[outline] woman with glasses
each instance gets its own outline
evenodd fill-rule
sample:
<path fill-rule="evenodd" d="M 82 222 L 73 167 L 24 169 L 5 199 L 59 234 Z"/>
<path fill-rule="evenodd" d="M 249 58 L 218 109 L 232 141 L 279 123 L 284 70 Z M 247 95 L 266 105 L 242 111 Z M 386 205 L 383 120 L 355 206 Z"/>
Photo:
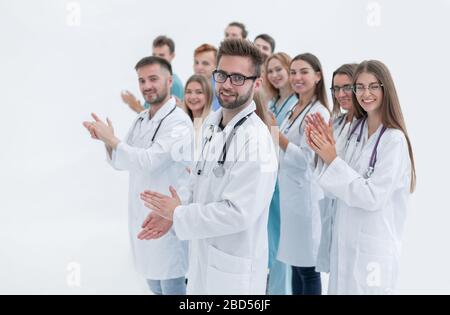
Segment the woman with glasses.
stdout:
<path fill-rule="evenodd" d="M 292 88 L 299 98 L 297 104 L 291 109 L 278 130 L 275 119 L 271 121 L 279 141 L 280 152 L 279 161 L 279 177 L 281 226 L 279 247 L 277 259 L 292 267 L 292 294 L 321 295 L 321 284 L 320 273 L 315 271 L 315 267 L 320 236 L 320 220 L 319 201 L 322 192 L 313 178 L 313 171 L 309 164 L 313 164 L 314 152 L 308 146 L 304 135 L 305 119 L 308 114 L 319 113 L 327 122 L 330 117 L 321 63 L 316 56 L 308 53 L 296 56 L 290 63 L 290 74 L 289 78 Z"/>
<path fill-rule="evenodd" d="M 281 52 L 272 55 L 268 58 L 265 64 L 264 81 L 268 90 L 273 97 L 269 102 L 268 107 L 278 127 L 279 127 L 285 118 L 287 112 L 299 101 L 289 81 L 289 68 L 291 61 L 291 57 L 285 53 Z M 269 241 L 269 267 L 268 294 L 272 295 L 276 294 L 283 295 L 291 293 L 291 272 L 290 267 L 276 259 L 278 249 L 280 234 L 280 211 L 279 188 L 277 183 L 272 199 L 269 211 L 268 233 Z"/>
<path fill-rule="evenodd" d="M 332 79 L 332 87 L 330 88 L 333 102 L 332 117 L 333 115 L 333 131 L 336 138 L 340 136 L 348 134 L 351 128 L 352 123 L 355 119 L 354 115 L 353 96 L 353 83 L 354 73 L 358 65 L 359 64 L 344 64 L 337 69 L 333 74 Z"/>
<path fill-rule="evenodd" d="M 357 64 L 344 64 L 334 71 L 332 78 L 332 87 L 330 88 L 333 102 L 332 119 L 332 134 L 337 143 L 345 143 L 345 140 L 348 135 L 355 120 L 354 114 L 353 97 L 353 79 Z M 316 267 L 316 271 L 325 272 L 329 273 L 330 248 L 332 236 L 332 228 L 335 217 L 335 200 L 331 196 L 327 196 L 320 201 L 321 229 L 321 238 L 318 253 Z M 322 161 L 318 160 L 315 169 L 317 173 L 324 167 Z M 307 121 L 312 121 L 307 116 Z"/>
<path fill-rule="evenodd" d="M 378 61 L 371 60 L 361 63 L 356 70 L 353 84 L 355 112 L 356 121 L 343 147 L 339 147 L 327 131 L 327 124 L 319 117 L 314 117 L 314 123 L 308 123 L 307 132 L 308 145 L 317 153 L 325 165 L 318 177 L 319 184 L 327 194 L 333 195 L 336 199 L 336 219 L 333 227 L 330 262 L 330 273 L 329 294 L 391 294 L 395 290 L 398 273 L 401 242 L 407 211 L 407 201 L 415 186 L 416 178 L 412 147 L 407 132 L 396 90 L 391 74 L 385 65 Z"/>

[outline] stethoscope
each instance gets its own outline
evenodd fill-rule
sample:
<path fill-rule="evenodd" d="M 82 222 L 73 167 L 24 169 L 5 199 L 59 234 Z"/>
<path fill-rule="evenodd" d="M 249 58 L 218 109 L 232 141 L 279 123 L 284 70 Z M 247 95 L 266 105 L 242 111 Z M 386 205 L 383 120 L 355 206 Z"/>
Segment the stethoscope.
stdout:
<path fill-rule="evenodd" d="M 271 107 L 271 111 L 273 112 L 276 118 L 278 118 L 279 114 L 281 113 L 284 108 L 295 95 L 296 94 L 291 94 L 282 105 L 278 111 L 276 109 L 276 103 L 279 101 L 280 97 L 278 97 Z"/>
<path fill-rule="evenodd" d="M 160 120 L 158 125 L 153 135 L 150 143 L 152 144 L 154 141 L 163 122 L 168 116 L 174 112 L 177 106 L 174 106 L 174 108 Z M 141 130 L 142 123 L 144 119 L 144 117 L 139 117 L 137 121 L 135 123 L 133 128 L 133 132 L 131 133 L 129 138 L 127 142 L 130 143 L 130 137 L 132 136 L 133 143 L 136 137 L 134 134 L 135 134 L 135 130 L 138 122 Z M 143 137 L 144 135 L 140 136 Z"/>
<path fill-rule="evenodd" d="M 313 104 L 313 101 L 312 101 L 304 108 L 302 110 L 296 117 L 283 131 L 284 135 L 286 135 L 288 134 L 290 129 L 294 124 L 299 117 L 302 116 L 303 112 L 306 110 L 307 110 L 305 114 L 304 114 L 299 126 L 300 131 L 301 129 L 301 127 L 304 121 L 304 120 L 310 111 L 314 106 L 317 102 L 317 100 L 315 100 Z M 287 112 L 288 120 L 291 119 L 293 114 L 299 103 L 297 103 L 291 110 Z"/>
<path fill-rule="evenodd" d="M 251 113 L 242 118 L 234 125 L 233 130 L 230 134 L 225 142 L 220 156 L 217 162 L 217 166 L 213 167 L 213 173 L 216 177 L 220 178 L 225 175 L 225 169 L 224 165 L 226 160 L 227 152 L 232 140 L 236 133 L 238 128 L 255 112 L 251 112 Z M 214 132 L 215 126 L 210 124 L 209 131 L 209 135 L 205 139 L 202 150 L 201 156 L 202 156 L 206 146 L 212 139 Z M 197 175 L 202 175 L 207 159 L 206 157 L 203 163 L 202 168 L 197 170 Z"/>
<path fill-rule="evenodd" d="M 340 137 L 346 125 L 346 122 L 347 114 L 343 114 L 341 118 L 339 119 L 337 127 L 341 126 L 340 130 L 337 136 L 338 137 Z M 349 129 L 351 130 L 352 123 L 353 121 L 352 122 L 351 120 Z"/>
<path fill-rule="evenodd" d="M 366 172 L 365 177 L 366 179 L 370 178 L 374 171 L 377 160 L 377 151 L 378 145 L 382 136 L 386 130 L 387 128 L 383 126 L 377 138 L 374 148 L 373 148 L 369 164 L 369 166 Z M 355 149 L 353 150 L 353 154 L 354 154 L 357 147 L 360 143 L 362 138 L 364 125 L 368 118 L 364 118 L 357 121 L 356 125 L 353 128 L 349 136 L 348 136 L 345 148 L 345 151 L 347 151 L 350 140 L 352 137 L 357 128 L 360 127 L 360 131 L 356 141 Z"/>

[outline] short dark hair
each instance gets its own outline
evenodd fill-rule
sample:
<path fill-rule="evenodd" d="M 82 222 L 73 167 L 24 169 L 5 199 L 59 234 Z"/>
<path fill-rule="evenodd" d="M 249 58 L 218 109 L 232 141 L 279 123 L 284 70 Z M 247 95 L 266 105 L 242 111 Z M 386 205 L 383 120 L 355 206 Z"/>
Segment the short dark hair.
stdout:
<path fill-rule="evenodd" d="M 171 54 L 173 54 L 175 51 L 175 44 L 173 40 L 167 36 L 161 35 L 154 39 L 153 44 L 153 48 L 167 45 L 169 48 Z"/>
<path fill-rule="evenodd" d="M 261 74 L 261 67 L 263 63 L 263 57 L 260 51 L 254 44 L 247 40 L 235 39 L 225 39 L 221 44 L 219 48 L 217 59 L 217 63 L 218 65 L 222 56 L 235 56 L 246 57 L 250 58 L 252 62 L 255 69 L 255 75 L 260 78 Z"/>
<path fill-rule="evenodd" d="M 135 68 L 136 72 L 139 68 L 141 68 L 145 66 L 157 64 L 162 68 L 166 69 L 170 74 L 171 75 L 173 74 L 171 64 L 164 59 L 159 57 L 153 56 L 148 56 L 150 57 L 146 57 L 142 58 L 136 65 Z"/>
<path fill-rule="evenodd" d="M 271 47 L 271 52 L 273 53 L 275 50 L 276 43 L 274 39 L 274 38 L 267 34 L 260 34 L 255 38 L 255 42 L 257 39 L 261 39 L 267 42 Z"/>
<path fill-rule="evenodd" d="M 248 31 L 246 29 L 245 25 L 243 23 L 237 22 L 232 22 L 227 26 L 232 26 L 240 28 L 242 32 L 242 36 L 245 40 L 246 39 L 248 35 Z"/>

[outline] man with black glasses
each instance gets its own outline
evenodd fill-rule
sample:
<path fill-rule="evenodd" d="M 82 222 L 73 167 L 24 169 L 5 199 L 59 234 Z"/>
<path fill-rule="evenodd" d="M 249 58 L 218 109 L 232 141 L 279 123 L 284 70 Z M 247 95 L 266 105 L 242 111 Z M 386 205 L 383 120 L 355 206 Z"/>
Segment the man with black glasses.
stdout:
<path fill-rule="evenodd" d="M 268 129 L 255 112 L 256 106 L 253 100 L 254 93 L 261 87 L 261 67 L 263 58 L 258 48 L 248 41 L 230 39 L 223 42 L 219 48 L 217 69 L 213 73 L 216 84 L 215 89 L 222 108 L 211 114 L 203 127 L 203 152 L 191 174 L 190 199 L 181 201 L 176 191 L 172 188 L 170 197 L 154 191 L 143 192 L 141 196 L 146 206 L 173 223 L 175 234 L 182 240 L 190 240 L 190 249 L 188 294 L 265 294 L 268 260 L 268 249 L 267 230 L 268 210 L 274 189 L 277 171 L 277 162 L 273 142 Z M 143 238 L 151 239 L 154 232 L 160 230 L 156 224 L 147 224 L 144 228 Z"/>

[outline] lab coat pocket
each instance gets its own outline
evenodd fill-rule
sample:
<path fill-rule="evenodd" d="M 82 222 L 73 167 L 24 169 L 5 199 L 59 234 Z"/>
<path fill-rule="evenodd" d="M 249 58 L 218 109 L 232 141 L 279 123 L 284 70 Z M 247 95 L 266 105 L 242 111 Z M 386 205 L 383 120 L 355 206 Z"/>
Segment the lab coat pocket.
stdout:
<path fill-rule="evenodd" d="M 250 259 L 231 255 L 219 250 L 213 246 L 209 246 L 208 251 L 208 261 L 206 283 L 208 294 L 219 295 L 229 294 L 236 295 L 250 294 L 251 281 L 252 261 Z"/>
<path fill-rule="evenodd" d="M 361 233 L 359 245 L 356 255 L 355 268 L 354 272 L 358 288 L 358 293 L 363 294 L 392 294 L 395 286 L 396 278 L 396 261 L 395 248 L 392 242 L 378 239 L 372 236 Z"/>

